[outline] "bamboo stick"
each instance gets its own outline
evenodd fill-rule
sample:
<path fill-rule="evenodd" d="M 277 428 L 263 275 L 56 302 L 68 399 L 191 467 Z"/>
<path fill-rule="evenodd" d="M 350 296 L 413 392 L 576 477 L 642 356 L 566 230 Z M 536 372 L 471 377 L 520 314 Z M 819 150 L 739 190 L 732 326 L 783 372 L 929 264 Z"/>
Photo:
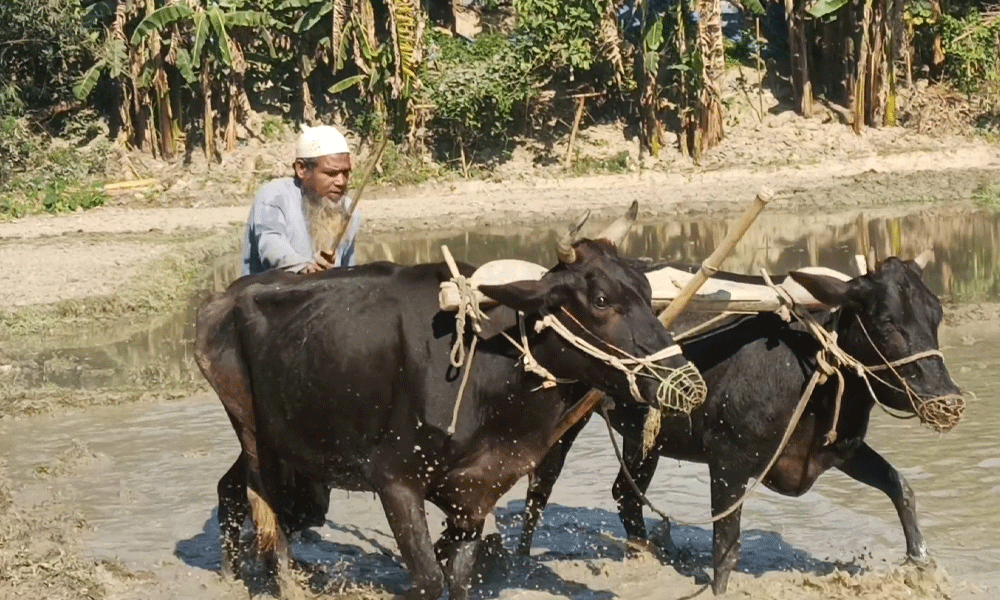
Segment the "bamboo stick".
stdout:
<path fill-rule="evenodd" d="M 130 181 L 124 181 L 105 184 L 103 187 L 104 191 L 108 192 L 129 190 L 154 186 L 159 183 L 159 180 L 155 178 L 149 178 Z"/>
<path fill-rule="evenodd" d="M 360 184 L 352 196 L 352 203 L 347 209 L 347 217 L 342 224 L 333 244 L 330 249 L 330 255 L 334 257 L 340 245 L 363 195 L 364 190 L 371 179 L 375 169 L 388 143 L 388 132 L 385 131 L 380 142 L 370 160 L 365 172 L 363 173 Z"/>
<path fill-rule="evenodd" d="M 753 203 L 743 216 L 735 228 L 731 230 L 722 242 L 703 264 L 698 273 L 692 278 L 681 292 L 661 314 L 658 318 L 665 327 L 669 327 L 680 314 L 707 279 L 716 272 L 723 261 L 732 251 L 766 205 L 773 197 L 773 192 L 768 188 L 762 188 L 758 193 Z"/>

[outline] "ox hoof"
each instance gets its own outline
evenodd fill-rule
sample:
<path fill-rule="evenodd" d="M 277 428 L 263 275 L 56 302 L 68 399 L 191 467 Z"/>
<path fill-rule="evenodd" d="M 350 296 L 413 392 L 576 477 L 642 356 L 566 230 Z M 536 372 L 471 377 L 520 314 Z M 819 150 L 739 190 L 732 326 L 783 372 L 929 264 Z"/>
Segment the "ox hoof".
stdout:
<path fill-rule="evenodd" d="M 510 553 L 504 548 L 502 539 L 499 534 L 491 534 L 484 537 L 477 547 L 474 571 L 474 580 L 483 583 L 498 583 L 504 581 L 510 568 L 511 558 Z"/>
<path fill-rule="evenodd" d="M 921 570 L 932 569 L 936 568 L 936 562 L 932 559 L 930 555 L 925 552 L 921 555 L 907 555 L 904 564 L 913 566 Z"/>

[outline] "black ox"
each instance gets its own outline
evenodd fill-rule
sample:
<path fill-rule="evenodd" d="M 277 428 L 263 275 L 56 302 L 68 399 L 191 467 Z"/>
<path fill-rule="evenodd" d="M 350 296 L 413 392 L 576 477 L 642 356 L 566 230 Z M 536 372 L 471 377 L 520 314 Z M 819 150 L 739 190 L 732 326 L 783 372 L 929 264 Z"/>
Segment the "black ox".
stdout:
<path fill-rule="evenodd" d="M 622 435 L 625 465 L 643 494 L 648 489 L 660 456 L 709 464 L 712 515 L 720 515 L 743 496 L 750 478 L 759 476 L 775 453 L 793 413 L 817 365 L 818 342 L 797 323 L 789 324 L 772 312 L 745 317 L 681 343 L 685 354 L 703 375 L 709 391 L 704 404 L 692 412 L 690 421 L 684 416 L 664 414 L 655 444 L 644 460 L 640 449 L 647 408 L 618 403 L 608 412 L 610 425 Z M 839 309 L 818 315 L 827 329 L 837 333 L 840 348 L 865 365 L 876 366 L 938 348 L 937 330 L 942 318 L 942 305 L 921 279 L 927 255 L 906 262 L 893 257 L 848 282 L 821 275 L 793 272 L 789 275 L 826 306 Z M 919 561 L 927 559 L 927 549 L 918 525 L 913 491 L 903 476 L 864 441 L 874 401 L 863 379 L 845 370 L 846 383 L 834 443 L 825 446 L 825 436 L 834 423 L 835 377 L 816 387 L 788 443 L 762 483 L 772 490 L 788 496 L 804 495 L 823 472 L 832 467 L 887 494 L 895 506 L 905 534 L 907 557 Z M 953 404 L 962 401 L 941 356 L 927 356 L 889 370 L 877 372 L 882 382 L 872 379 L 872 388 L 880 404 L 913 414 L 916 403 L 937 399 Z M 569 430 L 530 476 L 525 519 L 519 551 L 527 555 L 535 528 L 574 439 L 585 424 L 585 419 Z M 738 509 L 713 524 L 713 592 L 724 593 L 738 558 L 741 513 Z M 647 539 L 641 499 L 621 471 L 612 488 L 627 536 L 641 541 Z M 761 283 L 761 279 L 720 272 L 719 277 Z M 903 390 L 907 386 L 917 395 L 913 401 Z M 664 265 L 648 265 L 648 271 Z"/>
<path fill-rule="evenodd" d="M 234 572 L 241 524 L 251 515 L 263 559 L 272 575 L 291 563 L 287 534 L 323 522 L 331 488 L 377 492 L 411 580 L 409 598 L 438 598 L 446 584 L 452 600 L 465 598 L 484 521 L 501 495 L 538 464 L 550 447 L 549 439 L 570 404 L 593 386 L 627 404 L 636 399 L 624 373 L 577 349 L 551 329 L 534 330 L 542 315 L 555 315 L 580 337 L 605 350 L 613 348 L 643 357 L 676 345 L 652 312 L 650 283 L 634 263 L 619 257 L 615 247 L 635 219 L 637 204 L 596 240 L 560 240 L 560 263 L 540 279 L 479 288 L 500 304 L 486 310 L 490 323 L 509 322 L 508 334 L 521 340 L 516 311 L 522 312 L 531 356 L 561 383 L 543 386 L 544 378 L 525 370 L 523 354 L 501 335 L 480 339 L 453 434 L 448 433 L 462 375 L 448 360 L 457 332 L 455 313 L 439 310 L 439 286 L 452 277 L 445 263 L 409 266 L 375 263 L 305 277 L 276 271 L 243 278 L 204 303 L 197 314 L 196 361 L 226 409 L 241 444 L 242 453 L 218 485 L 224 571 Z M 424 510 L 425 499 L 440 507 L 446 515 L 446 531 L 436 545 L 432 543 Z M 657 402 L 657 381 L 640 377 L 638 401 Z M 667 370 L 691 366 L 678 352 L 656 363 Z M 475 268 L 460 263 L 462 276 L 470 276 Z"/>

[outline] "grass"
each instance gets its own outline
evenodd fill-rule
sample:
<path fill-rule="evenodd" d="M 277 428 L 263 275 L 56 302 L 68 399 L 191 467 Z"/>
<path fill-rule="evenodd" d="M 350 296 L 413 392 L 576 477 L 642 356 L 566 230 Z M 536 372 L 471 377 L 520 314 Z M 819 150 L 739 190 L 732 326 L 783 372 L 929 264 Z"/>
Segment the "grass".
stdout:
<path fill-rule="evenodd" d="M 976 188 L 972 197 L 974 202 L 981 207 L 990 210 L 996 210 L 1000 209 L 1000 183 L 983 183 Z"/>
<path fill-rule="evenodd" d="M 571 166 L 573 174 L 578 176 L 592 174 L 615 174 L 628 172 L 630 169 L 630 158 L 627 150 L 623 150 L 611 156 L 605 157 L 577 156 Z"/>

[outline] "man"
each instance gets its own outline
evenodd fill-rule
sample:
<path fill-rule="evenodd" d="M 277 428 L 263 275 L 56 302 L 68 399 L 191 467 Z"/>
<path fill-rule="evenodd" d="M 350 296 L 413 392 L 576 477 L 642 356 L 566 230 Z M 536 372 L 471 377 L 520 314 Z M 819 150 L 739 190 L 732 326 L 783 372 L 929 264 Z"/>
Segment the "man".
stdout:
<path fill-rule="evenodd" d="M 242 275 L 255 274 L 272 268 L 304 273 L 314 273 L 340 266 L 354 265 L 355 238 L 360 226 L 361 216 L 356 210 L 348 223 L 349 207 L 353 201 L 345 196 L 352 164 L 347 141 L 337 129 L 331 126 L 305 127 L 297 140 L 294 176 L 271 180 L 258 190 L 249 215 L 243 246 Z M 339 247 L 333 248 L 337 237 L 347 227 Z"/>

